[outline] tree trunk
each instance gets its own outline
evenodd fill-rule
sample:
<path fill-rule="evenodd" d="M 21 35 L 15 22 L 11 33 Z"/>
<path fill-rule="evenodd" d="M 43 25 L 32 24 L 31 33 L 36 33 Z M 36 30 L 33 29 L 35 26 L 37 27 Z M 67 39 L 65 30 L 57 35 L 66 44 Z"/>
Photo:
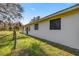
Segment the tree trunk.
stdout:
<path fill-rule="evenodd" d="M 13 33 L 13 49 L 16 49 L 16 30 L 14 28 Z"/>

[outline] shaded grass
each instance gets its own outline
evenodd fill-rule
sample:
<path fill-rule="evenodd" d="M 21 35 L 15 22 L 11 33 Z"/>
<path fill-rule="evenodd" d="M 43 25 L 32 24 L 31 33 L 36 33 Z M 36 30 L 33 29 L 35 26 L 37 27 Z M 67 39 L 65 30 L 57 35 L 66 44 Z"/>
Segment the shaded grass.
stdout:
<path fill-rule="evenodd" d="M 0 31 L 0 55 L 2 55 L 2 56 L 7 54 L 11 52 L 11 47 L 12 43 L 11 42 L 12 37 L 11 33 L 13 32 L 5 31 Z"/>
<path fill-rule="evenodd" d="M 18 32 L 17 33 L 17 43 L 16 50 L 15 51 L 11 51 L 13 45 L 11 44 L 13 44 L 12 37 L 12 32 L 4 31 L 6 32 L 2 32 L 2 35 L 0 31 L 0 36 L 1 34 L 0 39 L 1 37 L 0 41 L 0 55 L 7 55 L 5 56 L 9 55 L 13 55 L 18 56 L 16 55 L 21 56 L 28 56 L 26 55 L 33 56 L 45 56 L 43 55 L 48 56 L 66 56 L 75 55 L 73 54 L 72 54 L 66 51 L 60 49 L 51 45 L 50 45 L 46 42 L 40 41 L 42 40 L 37 40 L 37 38 L 33 38 L 33 37 L 21 34 Z M 3 38 L 1 38 L 2 36 Z M 3 36 L 4 36 L 5 37 L 3 37 Z"/>

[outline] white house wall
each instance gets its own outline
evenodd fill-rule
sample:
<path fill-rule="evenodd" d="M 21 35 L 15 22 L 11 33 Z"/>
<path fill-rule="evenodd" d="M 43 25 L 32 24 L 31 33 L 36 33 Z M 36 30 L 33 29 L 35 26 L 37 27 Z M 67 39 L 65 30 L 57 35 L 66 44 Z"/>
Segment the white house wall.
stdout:
<path fill-rule="evenodd" d="M 31 25 L 30 28 L 29 34 L 33 36 L 34 36 L 45 39 L 51 41 L 62 44 L 68 46 L 72 47 L 73 48 L 79 49 L 79 13 L 77 14 L 76 14 L 62 18 L 61 19 L 61 30 L 50 30 L 49 28 L 50 24 L 48 20 L 43 22 L 39 23 L 39 29 L 38 30 L 34 30 L 34 25 Z"/>

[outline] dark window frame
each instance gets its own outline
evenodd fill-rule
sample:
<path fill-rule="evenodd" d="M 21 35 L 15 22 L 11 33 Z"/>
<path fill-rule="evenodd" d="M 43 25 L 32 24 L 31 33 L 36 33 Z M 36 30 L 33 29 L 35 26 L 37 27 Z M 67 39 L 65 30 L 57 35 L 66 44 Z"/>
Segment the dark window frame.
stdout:
<path fill-rule="evenodd" d="M 34 24 L 34 30 L 38 30 L 39 24 Z"/>
<path fill-rule="evenodd" d="M 50 30 L 61 30 L 61 18 L 57 18 L 57 19 L 50 20 Z"/>

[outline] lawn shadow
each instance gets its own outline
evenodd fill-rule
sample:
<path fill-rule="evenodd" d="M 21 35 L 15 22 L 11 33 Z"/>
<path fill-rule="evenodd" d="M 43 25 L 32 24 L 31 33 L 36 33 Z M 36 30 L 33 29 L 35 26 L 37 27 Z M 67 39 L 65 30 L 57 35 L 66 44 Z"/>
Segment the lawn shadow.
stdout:
<path fill-rule="evenodd" d="M 19 49 L 15 49 L 15 51 L 12 51 L 11 55 L 14 56 L 46 56 L 46 55 L 41 49 L 40 44 L 42 43 L 38 43 L 34 42 L 29 44 L 32 44 L 30 46 L 25 48 L 26 47 Z M 9 55 L 10 55 L 10 54 L 9 53 Z"/>
<path fill-rule="evenodd" d="M 5 35 L 1 37 L 0 38 L 1 39 L 2 39 L 10 35 L 12 34 L 9 34 L 9 35 Z"/>
<path fill-rule="evenodd" d="M 40 46 L 41 43 L 33 42 L 30 47 L 27 48 L 27 50 L 29 54 L 29 56 L 46 56 L 46 55 L 42 50 Z"/>
<path fill-rule="evenodd" d="M 0 39 L 0 48 L 2 48 L 10 44 L 12 40 L 10 39 L 6 39 L 5 37 L 12 35 L 10 34 L 8 35 L 2 36 Z"/>
<path fill-rule="evenodd" d="M 2 48 L 9 45 L 10 43 L 11 45 L 12 40 L 8 40 L 7 43 L 0 44 L 0 48 Z"/>
<path fill-rule="evenodd" d="M 16 38 L 17 40 L 21 39 L 30 38 L 28 37 L 20 37 Z"/>

